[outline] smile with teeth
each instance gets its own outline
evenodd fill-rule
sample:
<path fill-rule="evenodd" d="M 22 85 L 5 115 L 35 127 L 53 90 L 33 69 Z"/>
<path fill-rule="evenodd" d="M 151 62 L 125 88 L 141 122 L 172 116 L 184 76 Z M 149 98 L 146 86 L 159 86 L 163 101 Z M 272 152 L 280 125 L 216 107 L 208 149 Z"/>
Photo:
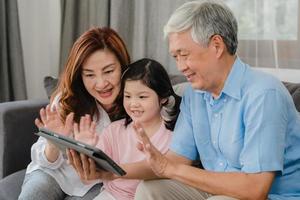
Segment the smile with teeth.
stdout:
<path fill-rule="evenodd" d="M 192 78 L 195 74 L 196 73 L 193 73 L 185 75 L 188 80 Z"/>
<path fill-rule="evenodd" d="M 143 112 L 142 111 L 132 110 L 131 112 L 133 116 L 137 117 L 141 116 Z"/>
<path fill-rule="evenodd" d="M 102 97 L 107 97 L 111 96 L 112 92 L 112 89 L 106 89 L 108 90 L 97 91 L 98 94 Z"/>

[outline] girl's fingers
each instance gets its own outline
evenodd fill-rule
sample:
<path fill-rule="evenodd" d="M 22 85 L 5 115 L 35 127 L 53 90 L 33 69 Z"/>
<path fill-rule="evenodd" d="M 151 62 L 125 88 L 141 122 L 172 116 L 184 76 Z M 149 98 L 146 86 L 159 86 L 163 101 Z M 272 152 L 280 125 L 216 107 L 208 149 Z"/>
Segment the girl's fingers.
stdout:
<path fill-rule="evenodd" d="M 71 165 L 75 168 L 73 159 L 72 154 L 71 154 L 69 149 L 66 149 L 66 153 L 68 160 L 68 164 L 69 164 Z"/>
<path fill-rule="evenodd" d="M 75 169 L 81 178 L 82 179 L 84 179 L 84 172 L 81 161 L 80 157 L 76 151 L 71 149 L 70 152 L 71 152 L 72 158 L 74 165 L 73 165 Z"/>
<path fill-rule="evenodd" d="M 91 131 L 89 132 L 95 133 L 96 128 L 97 124 L 95 121 L 92 121 L 92 122 L 89 129 Z"/>
<path fill-rule="evenodd" d="M 93 146 L 96 146 L 99 140 L 99 135 L 95 134 L 94 139 Z"/>
<path fill-rule="evenodd" d="M 89 175 L 90 173 L 90 169 L 89 162 L 87 158 L 84 154 L 80 154 L 80 156 L 82 164 L 84 175 L 86 180 L 88 180 Z"/>
<path fill-rule="evenodd" d="M 102 172 L 97 172 L 96 165 L 95 161 L 93 159 L 89 158 L 88 157 L 89 164 L 90 170 L 89 168 L 92 178 L 93 176 L 93 180 L 94 179 L 104 178 L 101 176 L 103 172 L 101 171 Z"/>
<path fill-rule="evenodd" d="M 80 117 L 79 127 L 79 131 L 83 131 L 84 129 L 85 117 L 83 116 Z"/>
<path fill-rule="evenodd" d="M 91 125 L 91 119 L 90 115 L 86 114 L 85 117 L 84 131 L 85 130 L 89 131 L 88 130 L 90 129 Z"/>

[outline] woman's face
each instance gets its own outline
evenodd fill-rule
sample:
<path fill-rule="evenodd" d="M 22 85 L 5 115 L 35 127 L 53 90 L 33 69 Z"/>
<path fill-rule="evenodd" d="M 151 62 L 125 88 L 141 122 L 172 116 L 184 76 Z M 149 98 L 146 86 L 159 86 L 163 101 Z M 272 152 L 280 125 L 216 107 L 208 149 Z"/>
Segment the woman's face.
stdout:
<path fill-rule="evenodd" d="M 121 70 L 121 66 L 119 61 L 115 55 L 108 50 L 99 50 L 95 52 L 83 63 L 81 76 L 82 76 L 83 83 L 86 89 L 103 107 L 106 110 L 110 109 L 119 93 L 120 89 Z"/>

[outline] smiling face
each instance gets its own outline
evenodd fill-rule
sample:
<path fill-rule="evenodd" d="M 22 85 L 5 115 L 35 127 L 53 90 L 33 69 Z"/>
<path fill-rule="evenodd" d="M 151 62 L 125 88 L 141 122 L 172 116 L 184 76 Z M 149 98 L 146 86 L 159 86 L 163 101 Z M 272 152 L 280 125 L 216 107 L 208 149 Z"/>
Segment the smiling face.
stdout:
<path fill-rule="evenodd" d="M 126 112 L 130 117 L 134 121 L 139 121 L 142 125 L 147 126 L 151 125 L 156 124 L 161 121 L 161 117 L 160 112 L 161 111 L 160 100 L 158 96 L 155 91 L 148 87 L 139 80 L 126 80 L 124 90 L 124 97 L 123 102 Z"/>
<path fill-rule="evenodd" d="M 208 43 L 208 47 L 204 47 L 196 42 L 192 39 L 190 31 L 184 31 L 186 32 L 174 33 L 169 34 L 169 46 L 170 54 L 175 58 L 178 68 L 183 74 L 191 84 L 194 89 L 198 89 L 207 91 L 214 92 L 214 89 L 218 83 L 218 79 L 220 75 L 220 73 L 217 62 L 218 58 L 218 52 L 212 42 Z"/>
<path fill-rule="evenodd" d="M 88 93 L 92 96 L 102 105 L 105 110 L 109 110 L 112 106 L 115 100 L 119 93 L 120 89 L 121 67 L 120 63 L 116 57 L 113 53 L 107 50 L 99 50 L 95 52 L 83 63 L 81 76 L 82 76 L 83 83 Z"/>

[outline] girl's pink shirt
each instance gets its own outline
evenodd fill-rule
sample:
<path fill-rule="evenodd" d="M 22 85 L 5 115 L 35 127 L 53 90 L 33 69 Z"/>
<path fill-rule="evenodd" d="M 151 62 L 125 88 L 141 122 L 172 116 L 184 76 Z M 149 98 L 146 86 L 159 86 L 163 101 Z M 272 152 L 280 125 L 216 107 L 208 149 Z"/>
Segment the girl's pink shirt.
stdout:
<path fill-rule="evenodd" d="M 139 151 L 136 146 L 138 142 L 138 139 L 134 130 L 131 122 L 126 128 L 124 124 L 125 120 L 124 119 L 117 121 L 110 124 L 103 132 L 100 136 L 99 141 L 97 148 L 101 149 L 111 157 L 116 163 L 121 164 L 132 163 L 144 160 L 146 158 L 143 152 Z M 112 181 L 103 181 L 104 185 L 103 187 L 117 199 L 120 200 L 129 200 L 134 199 L 134 197 L 137 186 L 141 180 L 128 179 L 124 179 L 120 178 Z M 171 131 L 165 128 L 164 122 L 162 123 L 159 129 L 150 139 L 152 143 L 160 152 L 165 153 L 168 151 L 171 138 Z"/>

